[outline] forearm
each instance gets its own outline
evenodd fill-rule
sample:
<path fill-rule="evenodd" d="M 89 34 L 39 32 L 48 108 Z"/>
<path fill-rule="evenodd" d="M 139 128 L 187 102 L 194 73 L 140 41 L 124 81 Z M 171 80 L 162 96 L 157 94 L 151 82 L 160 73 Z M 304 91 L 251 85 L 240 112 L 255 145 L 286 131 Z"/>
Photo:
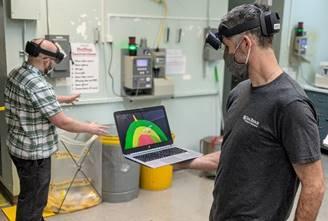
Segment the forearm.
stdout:
<path fill-rule="evenodd" d="M 174 168 L 175 170 L 186 169 L 193 169 L 205 171 L 215 171 L 217 168 L 219 163 L 220 157 L 220 151 L 218 151 L 213 153 L 207 154 L 205 155 L 192 160 L 185 161 L 180 163 L 174 164 Z"/>
<path fill-rule="evenodd" d="M 88 123 L 80 122 L 73 119 L 69 117 L 66 117 L 65 121 L 63 122 L 59 125 L 56 125 L 60 128 L 67 131 L 75 133 L 92 133 L 91 128 L 90 128 Z"/>
<path fill-rule="evenodd" d="M 294 221 L 315 221 L 324 195 L 324 182 L 320 185 L 315 187 L 313 186 L 306 187 L 303 186 L 301 190 L 300 196 L 297 207 Z"/>

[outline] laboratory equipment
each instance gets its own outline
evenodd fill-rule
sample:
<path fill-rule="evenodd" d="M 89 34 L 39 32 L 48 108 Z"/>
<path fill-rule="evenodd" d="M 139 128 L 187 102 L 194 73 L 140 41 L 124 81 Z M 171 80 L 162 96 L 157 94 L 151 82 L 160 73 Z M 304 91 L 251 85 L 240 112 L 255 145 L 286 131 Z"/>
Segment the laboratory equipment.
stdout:
<path fill-rule="evenodd" d="M 124 77 L 123 80 L 123 84 L 124 90 L 127 95 L 143 95 L 148 94 L 146 95 L 152 94 L 153 84 L 152 64 L 151 57 L 146 55 L 139 56 L 135 56 L 123 55 L 122 73 Z"/>
<path fill-rule="evenodd" d="M 328 61 L 324 61 L 326 62 L 320 62 L 319 74 L 318 72 L 315 76 L 315 83 L 314 81 L 315 86 L 323 88 L 328 88 Z"/>
<path fill-rule="evenodd" d="M 304 24 L 303 22 L 299 22 L 297 27 L 296 29 L 295 36 L 294 47 L 294 51 L 295 55 L 299 56 L 303 56 L 306 55 L 308 43 L 308 39 L 304 30 Z"/>

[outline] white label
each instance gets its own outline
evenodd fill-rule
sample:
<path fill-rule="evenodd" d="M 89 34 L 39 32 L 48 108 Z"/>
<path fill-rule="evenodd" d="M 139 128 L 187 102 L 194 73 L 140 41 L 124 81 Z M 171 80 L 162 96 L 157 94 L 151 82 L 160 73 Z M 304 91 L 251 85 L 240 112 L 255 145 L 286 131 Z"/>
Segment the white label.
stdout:
<path fill-rule="evenodd" d="M 274 24 L 274 30 L 280 30 L 280 26 L 281 27 L 279 23 L 278 24 Z"/>

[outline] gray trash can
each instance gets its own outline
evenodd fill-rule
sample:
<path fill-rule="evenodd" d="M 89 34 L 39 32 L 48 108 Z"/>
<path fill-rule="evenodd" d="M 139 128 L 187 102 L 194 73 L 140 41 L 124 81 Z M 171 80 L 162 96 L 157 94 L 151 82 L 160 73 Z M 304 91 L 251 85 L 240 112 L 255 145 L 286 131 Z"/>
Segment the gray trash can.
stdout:
<path fill-rule="evenodd" d="M 139 187 L 140 165 L 132 161 L 125 159 L 122 153 L 118 138 L 117 133 L 115 126 L 111 126 L 111 130 L 110 135 L 101 137 L 102 149 L 102 198 L 104 202 L 110 202 L 115 203 L 128 201 L 133 199 L 137 197 L 139 193 Z"/>
<path fill-rule="evenodd" d="M 207 136 L 200 140 L 200 147 L 201 151 L 204 155 L 208 154 L 221 150 L 222 136 Z M 210 178 L 213 177 L 215 177 L 216 173 L 216 170 L 212 170 L 214 171 L 203 172 L 202 176 L 203 175 Z"/>

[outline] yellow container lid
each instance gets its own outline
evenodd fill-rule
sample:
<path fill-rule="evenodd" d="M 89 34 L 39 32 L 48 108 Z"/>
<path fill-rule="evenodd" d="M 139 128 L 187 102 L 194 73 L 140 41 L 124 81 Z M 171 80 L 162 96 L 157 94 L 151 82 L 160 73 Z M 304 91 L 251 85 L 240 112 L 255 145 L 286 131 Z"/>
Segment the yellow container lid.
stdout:
<path fill-rule="evenodd" d="M 102 144 L 113 145 L 119 145 L 120 143 L 118 136 L 99 136 L 99 139 Z"/>

